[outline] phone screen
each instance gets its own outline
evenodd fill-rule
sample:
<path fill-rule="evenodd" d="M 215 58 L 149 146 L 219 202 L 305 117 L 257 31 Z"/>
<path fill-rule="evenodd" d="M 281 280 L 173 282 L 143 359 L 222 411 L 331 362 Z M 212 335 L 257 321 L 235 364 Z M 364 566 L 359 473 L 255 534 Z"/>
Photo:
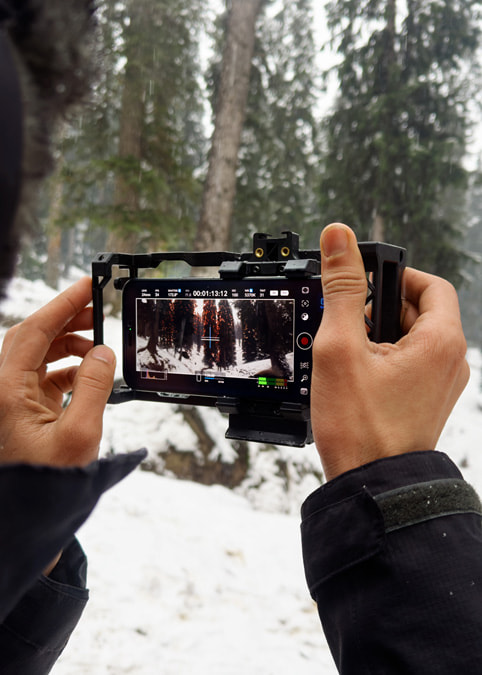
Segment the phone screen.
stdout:
<path fill-rule="evenodd" d="M 229 281 L 218 279 L 130 279 L 123 289 L 123 323 L 124 379 L 132 389 L 157 392 L 174 398 L 192 395 L 218 397 L 248 397 L 308 403 L 311 377 L 311 353 L 313 340 L 321 319 L 323 308 L 320 277 L 299 280 L 268 277 Z"/>

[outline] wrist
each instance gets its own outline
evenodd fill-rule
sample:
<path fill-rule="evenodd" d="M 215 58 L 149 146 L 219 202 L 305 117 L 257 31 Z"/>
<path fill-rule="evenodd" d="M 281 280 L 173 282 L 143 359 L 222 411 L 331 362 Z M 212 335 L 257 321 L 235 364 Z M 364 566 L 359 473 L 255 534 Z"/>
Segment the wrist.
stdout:
<path fill-rule="evenodd" d="M 51 573 L 57 565 L 60 560 L 62 555 L 62 550 L 51 562 L 43 571 L 43 575 L 47 577 L 50 576 Z"/>
<path fill-rule="evenodd" d="M 406 486 L 425 481 L 433 481 L 451 478 L 459 479 L 464 478 L 458 468 L 447 455 L 438 451 L 427 450 L 411 452 L 376 460 L 343 473 L 323 484 L 309 496 L 302 507 L 304 511 L 310 511 L 314 508 L 318 509 L 344 499 L 363 490 L 367 490 L 375 497 L 380 494 Z"/>

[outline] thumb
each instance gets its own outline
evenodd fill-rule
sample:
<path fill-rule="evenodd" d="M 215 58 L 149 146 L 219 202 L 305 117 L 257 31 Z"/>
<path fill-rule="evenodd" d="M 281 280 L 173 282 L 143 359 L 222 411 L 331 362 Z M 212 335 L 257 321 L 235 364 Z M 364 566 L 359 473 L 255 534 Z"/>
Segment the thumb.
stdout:
<path fill-rule="evenodd" d="M 367 282 L 363 261 L 355 235 L 349 227 L 339 222 L 326 226 L 321 235 L 322 282 L 324 301 L 324 308 L 322 326 L 324 330 L 335 329 L 338 335 L 355 335 L 360 332 L 366 340 L 366 333 L 364 325 L 364 317 L 367 292 Z"/>
<path fill-rule="evenodd" d="M 116 361 L 114 352 L 105 345 L 99 345 L 89 351 L 80 365 L 73 386 L 71 402 L 64 412 L 62 422 L 66 431 L 75 429 L 75 438 L 76 444 L 83 447 L 83 453 L 87 454 L 98 450 L 102 434 L 102 421 L 105 407 L 113 386 Z"/>

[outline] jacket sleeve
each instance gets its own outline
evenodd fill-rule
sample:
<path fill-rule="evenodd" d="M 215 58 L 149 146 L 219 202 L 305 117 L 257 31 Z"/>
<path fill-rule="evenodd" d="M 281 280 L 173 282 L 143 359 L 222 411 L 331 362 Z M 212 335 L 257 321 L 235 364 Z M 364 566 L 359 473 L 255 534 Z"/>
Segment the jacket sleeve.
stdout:
<path fill-rule="evenodd" d="M 29 465 L 0 465 L 0 623 L 5 619 L 50 563 L 71 541 L 75 532 L 91 513 L 102 494 L 132 471 L 145 457 L 144 451 L 122 455 L 117 455 L 97 461 L 84 468 L 73 467 L 65 468 Z"/>
<path fill-rule="evenodd" d="M 396 673 L 400 675 L 419 673 L 450 675 L 459 672 L 469 675 L 480 673 L 482 660 L 482 557 L 481 504 L 473 488 L 464 481 L 456 466 L 442 453 L 428 451 L 408 454 L 377 461 L 344 474 L 324 485 L 311 495 L 302 506 L 302 542 L 306 578 L 311 595 L 315 601 L 328 643 L 339 671 L 343 675 Z"/>
<path fill-rule="evenodd" d="M 88 598 L 86 587 L 86 558 L 75 538 L 65 549 L 59 562 L 49 577 L 41 576 L 20 600 L 10 614 L 0 625 L 0 672 L 4 675 L 43 675 L 49 672 L 65 647 L 71 634 L 79 620 Z"/>

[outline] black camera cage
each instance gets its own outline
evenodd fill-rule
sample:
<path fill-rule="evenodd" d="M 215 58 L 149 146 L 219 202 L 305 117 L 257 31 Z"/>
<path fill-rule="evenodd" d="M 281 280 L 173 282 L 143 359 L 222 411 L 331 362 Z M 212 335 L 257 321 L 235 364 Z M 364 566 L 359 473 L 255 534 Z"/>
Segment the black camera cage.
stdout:
<path fill-rule="evenodd" d="M 183 261 L 191 267 L 218 267 L 220 278 L 228 280 L 270 276 L 300 279 L 321 275 L 320 250 L 299 250 L 299 234 L 283 230 L 282 237 L 276 238 L 264 233 L 254 233 L 253 238 L 253 250 L 249 253 L 237 253 L 222 251 L 199 252 L 185 251 L 138 254 L 116 253 L 98 253 L 92 263 L 94 345 L 104 343 L 103 320 L 104 314 L 103 291 L 113 276 L 112 267 L 128 271 L 128 275 L 113 279 L 115 288 L 121 290 L 129 279 L 137 278 L 140 269 L 155 269 L 164 261 Z M 220 412 L 228 414 L 229 423 L 225 438 L 301 447 L 312 441 L 309 404 L 235 398 L 188 395 L 166 395 L 132 389 L 124 383 L 112 390 L 108 403 L 115 404 L 133 400 L 159 401 L 193 406 L 216 406 Z M 359 246 L 367 274 L 368 291 L 366 303 L 371 305 L 371 316 L 366 318 L 369 338 L 376 342 L 395 342 L 400 338 L 401 281 L 405 263 L 405 249 L 389 244 L 377 242 L 360 242 Z"/>

